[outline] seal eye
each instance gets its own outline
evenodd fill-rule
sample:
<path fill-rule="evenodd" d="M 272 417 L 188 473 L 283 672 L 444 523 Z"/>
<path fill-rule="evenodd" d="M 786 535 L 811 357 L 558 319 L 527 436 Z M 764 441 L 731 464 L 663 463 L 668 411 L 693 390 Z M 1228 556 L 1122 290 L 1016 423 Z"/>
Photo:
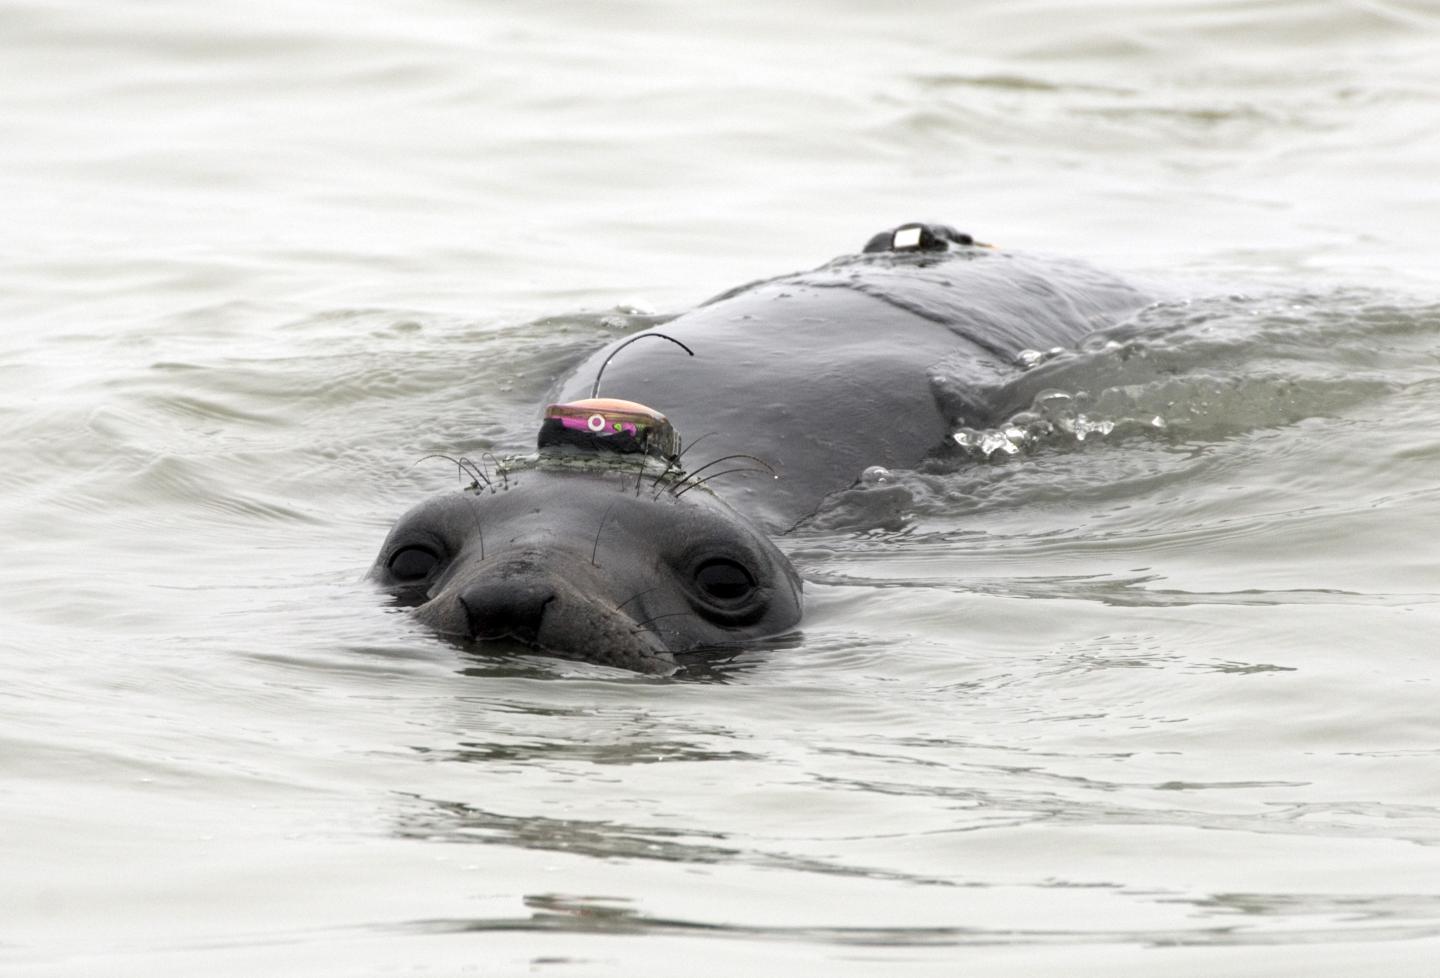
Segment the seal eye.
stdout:
<path fill-rule="evenodd" d="M 401 583 L 413 583 L 423 580 L 431 574 L 439 563 L 439 556 L 424 546 L 410 546 L 398 550 L 390 559 L 387 566 L 392 576 Z"/>
<path fill-rule="evenodd" d="M 702 593 L 708 598 L 719 603 L 732 604 L 746 599 L 756 588 L 755 580 L 746 568 L 732 560 L 719 558 L 706 561 L 695 571 L 695 581 Z"/>

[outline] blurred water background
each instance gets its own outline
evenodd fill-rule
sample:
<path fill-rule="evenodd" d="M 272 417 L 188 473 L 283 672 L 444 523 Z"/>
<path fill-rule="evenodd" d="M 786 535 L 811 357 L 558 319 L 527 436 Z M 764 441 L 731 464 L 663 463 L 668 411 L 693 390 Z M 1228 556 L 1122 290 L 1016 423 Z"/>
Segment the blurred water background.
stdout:
<path fill-rule="evenodd" d="M 1440 501 L 1440 6 L 1417 0 L 1236 0 L 698 3 L 443 0 L 219 4 L 2 0 L 0 30 L 0 967 L 8 975 L 1115 975 L 1433 975 L 1440 956 L 1440 722 L 1436 708 Z M 743 658 L 715 681 L 660 681 L 543 657 L 473 656 L 438 642 L 381 602 L 361 577 L 392 518 L 455 474 L 411 463 L 428 452 L 524 449 L 551 380 L 614 336 L 747 280 L 817 264 L 914 218 L 947 221 L 1009 248 L 1080 256 L 1155 286 L 1166 300 L 1017 380 L 1013 404 L 1055 422 L 1020 448 L 1002 431 L 972 433 L 973 464 L 902 474 L 917 503 L 896 525 L 809 531 L 786 544 L 811 583 L 803 641 Z"/>

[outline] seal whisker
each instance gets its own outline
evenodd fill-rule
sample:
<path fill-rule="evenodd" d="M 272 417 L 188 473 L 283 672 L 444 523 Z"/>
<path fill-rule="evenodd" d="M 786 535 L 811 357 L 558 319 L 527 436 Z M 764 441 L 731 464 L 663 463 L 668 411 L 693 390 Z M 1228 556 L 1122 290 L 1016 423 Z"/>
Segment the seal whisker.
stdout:
<path fill-rule="evenodd" d="M 605 523 L 617 503 L 612 503 L 604 512 L 597 528 L 593 547 L 592 548 L 592 565 L 598 567 L 597 557 L 600 538 Z"/>
<path fill-rule="evenodd" d="M 409 466 L 407 470 L 412 469 L 424 461 L 432 459 L 442 459 L 456 465 L 458 474 L 463 474 L 471 476 L 476 488 L 478 488 L 482 479 L 488 487 L 491 481 L 467 458 L 463 457 L 458 458 L 444 453 L 432 453 L 421 457 Z"/>
<path fill-rule="evenodd" d="M 719 463 L 733 459 L 742 458 L 754 461 L 765 467 L 773 475 L 778 476 L 773 466 L 765 460 L 753 455 L 742 453 L 738 453 L 720 457 L 712 460 L 701 466 L 689 474 L 689 478 L 694 479 L 703 471 Z"/>
<path fill-rule="evenodd" d="M 635 496 L 638 498 L 640 494 L 641 486 L 645 472 L 647 455 L 643 452 L 638 455 L 637 475 L 634 488 Z M 648 446 L 648 433 L 647 431 L 646 443 Z"/>
<path fill-rule="evenodd" d="M 653 616 L 642 621 L 637 622 L 635 626 L 637 630 L 643 630 L 645 626 L 657 620 L 665 618 L 687 616 L 696 616 L 695 612 L 689 611 L 681 612 L 667 613 Z"/>
<path fill-rule="evenodd" d="M 615 607 L 616 612 L 622 610 L 624 606 L 644 595 L 659 589 L 661 585 L 657 585 L 638 592 Z"/>
<path fill-rule="evenodd" d="M 502 477 L 504 488 L 508 489 L 508 474 L 505 468 L 498 458 L 492 453 L 487 451 L 481 454 L 482 461 L 488 458 Z M 494 484 L 490 484 L 492 489 Z"/>
<path fill-rule="evenodd" d="M 485 545 L 483 529 L 478 508 L 472 508 L 472 515 L 475 523 L 480 553 L 480 560 L 484 563 L 485 557 Z"/>
<path fill-rule="evenodd" d="M 668 487 L 655 488 L 669 475 L 673 472 L 680 477 L 684 477 L 685 471 L 679 464 L 679 454 L 667 458 L 665 467 L 652 481 L 650 488 L 657 489 L 652 496 L 652 501 L 656 501 L 663 492 L 667 491 Z"/>
<path fill-rule="evenodd" d="M 682 348 L 691 358 L 695 355 L 693 350 L 682 342 L 666 334 L 657 332 L 645 332 L 632 337 L 621 343 L 600 366 L 591 390 L 590 397 L 595 399 L 598 395 L 601 379 L 606 368 L 624 348 L 642 339 L 653 337 L 667 340 Z"/>
<path fill-rule="evenodd" d="M 674 498 L 678 498 L 695 487 L 707 484 L 709 480 L 721 475 L 734 472 L 751 471 L 763 471 L 752 467 L 741 467 L 722 471 L 704 479 L 698 479 L 697 476 L 707 468 L 730 459 L 743 458 L 757 462 L 774 478 L 779 478 L 778 474 L 772 465 L 763 459 L 753 455 L 740 453 L 714 459 L 689 474 L 690 483 L 677 489 L 678 483 L 669 489 Z"/>
<path fill-rule="evenodd" d="M 724 475 L 737 473 L 752 472 L 766 472 L 776 479 L 780 478 L 771 468 L 737 467 L 713 474 L 705 479 L 696 481 L 673 493 L 674 498 L 678 498 L 692 489 L 703 486 L 708 487 L 709 481 Z"/>
<path fill-rule="evenodd" d="M 694 447 L 707 438 L 718 433 L 714 431 L 710 431 L 699 436 L 692 442 L 684 446 L 682 450 L 677 454 L 676 458 L 677 462 Z"/>
<path fill-rule="evenodd" d="M 406 471 L 410 470 L 417 466 L 422 462 L 437 458 L 445 460 L 454 464 L 458 464 L 458 460 L 454 457 L 443 453 L 430 453 L 415 460 L 411 465 L 407 466 Z"/>
<path fill-rule="evenodd" d="M 666 467 L 652 480 L 651 487 L 655 488 L 668 475 L 673 471 L 683 476 L 684 470 L 680 463 L 686 454 L 696 445 L 718 432 L 710 431 L 701 435 L 688 445 L 684 445 L 678 452 L 666 459 Z M 666 490 L 662 489 L 657 491 L 653 498 L 658 500 L 660 493 Z"/>
<path fill-rule="evenodd" d="M 492 486 L 491 480 L 489 478 L 489 469 L 485 459 L 488 454 L 493 460 L 493 455 L 487 452 L 479 455 L 481 471 L 485 474 L 486 478 L 485 481 L 487 486 Z"/>
<path fill-rule="evenodd" d="M 490 481 L 488 477 L 480 467 L 472 460 L 464 456 L 460 456 L 458 463 L 466 473 L 471 475 L 474 487 L 478 489 L 482 481 L 486 487 L 490 487 Z"/>
<path fill-rule="evenodd" d="M 650 488 L 654 489 L 669 473 L 673 471 L 683 474 L 683 469 L 677 467 L 675 458 L 667 459 L 667 466 L 656 477 L 652 482 Z M 651 497 L 651 501 L 657 501 L 659 497 L 665 491 L 665 488 L 659 488 Z"/>

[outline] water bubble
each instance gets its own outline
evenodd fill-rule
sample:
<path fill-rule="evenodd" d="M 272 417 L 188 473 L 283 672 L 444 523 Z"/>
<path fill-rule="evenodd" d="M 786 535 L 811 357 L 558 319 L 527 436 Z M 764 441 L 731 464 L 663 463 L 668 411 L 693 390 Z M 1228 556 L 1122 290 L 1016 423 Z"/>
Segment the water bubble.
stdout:
<path fill-rule="evenodd" d="M 983 429 L 961 428 L 952 434 L 952 441 L 959 447 L 967 452 L 987 459 L 999 452 L 1003 456 L 1015 455 L 1029 439 L 1028 432 L 1016 425 L 1001 429 Z"/>
<path fill-rule="evenodd" d="M 1021 368 L 1028 370 L 1061 356 L 1065 352 L 1065 348 L 1056 346 L 1044 351 L 1029 349 L 1025 349 L 1016 354 L 1016 360 Z"/>

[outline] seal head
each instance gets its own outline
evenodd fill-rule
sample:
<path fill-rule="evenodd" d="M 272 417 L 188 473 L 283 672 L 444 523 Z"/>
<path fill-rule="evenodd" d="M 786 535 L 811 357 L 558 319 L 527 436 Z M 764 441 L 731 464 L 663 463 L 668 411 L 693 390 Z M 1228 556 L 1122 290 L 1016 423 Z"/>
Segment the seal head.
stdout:
<path fill-rule="evenodd" d="M 552 653 L 652 673 L 675 672 L 675 654 L 731 650 L 794 627 L 801 615 L 801 583 L 790 563 L 761 530 L 675 466 L 677 439 L 662 415 L 631 402 L 591 400 L 547 407 L 538 455 L 505 460 L 491 484 L 430 499 L 399 519 L 381 549 L 370 575 L 440 634 L 463 642 L 509 640 Z"/>

